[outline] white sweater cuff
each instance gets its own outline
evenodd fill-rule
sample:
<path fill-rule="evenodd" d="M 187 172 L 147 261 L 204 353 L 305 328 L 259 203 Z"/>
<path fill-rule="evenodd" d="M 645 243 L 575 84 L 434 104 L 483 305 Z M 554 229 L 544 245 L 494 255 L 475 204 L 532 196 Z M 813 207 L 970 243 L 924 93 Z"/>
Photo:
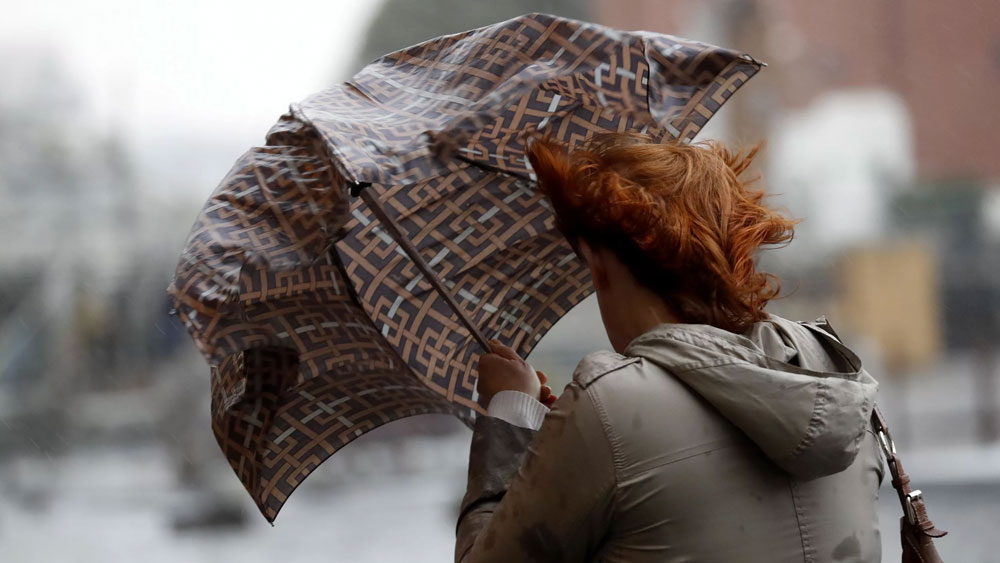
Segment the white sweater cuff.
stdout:
<path fill-rule="evenodd" d="M 541 426 L 545 416 L 549 409 L 544 404 L 527 394 L 519 391 L 507 390 L 496 393 L 492 398 L 487 409 L 488 416 L 495 417 L 517 426 L 534 430 L 538 430 Z"/>

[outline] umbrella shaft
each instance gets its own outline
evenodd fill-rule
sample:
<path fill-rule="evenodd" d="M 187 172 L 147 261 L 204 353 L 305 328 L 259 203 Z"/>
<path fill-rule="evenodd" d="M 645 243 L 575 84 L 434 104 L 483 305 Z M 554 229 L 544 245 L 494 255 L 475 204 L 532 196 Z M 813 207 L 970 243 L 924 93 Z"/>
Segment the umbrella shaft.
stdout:
<path fill-rule="evenodd" d="M 489 342 L 477 327 L 459 306 L 445 285 L 421 256 L 408 237 L 404 236 L 398 225 L 384 210 L 373 191 L 366 186 L 358 186 L 356 192 L 368 206 L 384 227 L 447 303 L 473 336 L 487 352 L 491 350 Z"/>

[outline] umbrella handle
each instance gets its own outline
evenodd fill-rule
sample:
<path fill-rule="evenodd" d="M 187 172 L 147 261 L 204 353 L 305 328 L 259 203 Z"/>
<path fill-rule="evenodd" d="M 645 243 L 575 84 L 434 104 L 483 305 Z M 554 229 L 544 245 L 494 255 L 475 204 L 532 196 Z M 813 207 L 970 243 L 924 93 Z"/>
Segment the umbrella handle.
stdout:
<path fill-rule="evenodd" d="M 444 284 L 422 257 L 409 239 L 404 235 L 396 222 L 385 211 L 376 197 L 372 190 L 366 189 L 372 184 L 368 182 L 361 182 L 351 186 L 351 195 L 360 196 L 390 235 L 403 250 L 447 303 L 460 320 L 482 347 L 485 352 L 491 352 L 491 347 L 489 342 L 478 328 L 459 306 Z"/>

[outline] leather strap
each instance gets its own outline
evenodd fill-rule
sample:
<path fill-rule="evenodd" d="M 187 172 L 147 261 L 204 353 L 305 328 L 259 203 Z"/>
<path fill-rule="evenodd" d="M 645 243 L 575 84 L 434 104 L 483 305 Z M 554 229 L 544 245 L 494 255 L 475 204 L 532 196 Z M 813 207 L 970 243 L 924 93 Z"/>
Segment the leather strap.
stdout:
<path fill-rule="evenodd" d="M 947 532 L 937 529 L 929 519 L 921 491 L 912 489 L 910 482 L 910 477 L 906 474 L 885 421 L 879 409 L 876 405 L 872 410 L 871 421 L 872 427 L 883 451 L 892 478 L 891 483 L 896 491 L 904 514 L 904 521 L 914 528 L 918 534 L 934 538 L 943 537 Z"/>

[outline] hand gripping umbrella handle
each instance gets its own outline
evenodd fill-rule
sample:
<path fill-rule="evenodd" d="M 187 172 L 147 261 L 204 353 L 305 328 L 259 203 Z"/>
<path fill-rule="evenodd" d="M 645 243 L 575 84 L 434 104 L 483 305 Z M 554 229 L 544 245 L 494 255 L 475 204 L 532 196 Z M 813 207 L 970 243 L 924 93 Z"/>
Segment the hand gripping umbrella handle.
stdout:
<path fill-rule="evenodd" d="M 459 306 L 444 284 L 422 257 L 409 239 L 403 235 L 398 225 L 385 211 L 376 197 L 372 190 L 365 189 L 372 184 L 364 182 L 353 185 L 351 190 L 352 195 L 360 196 L 378 219 L 382 225 L 448 304 L 459 319 L 483 348 L 485 352 L 491 352 L 491 347 L 489 342 L 478 328 Z"/>

